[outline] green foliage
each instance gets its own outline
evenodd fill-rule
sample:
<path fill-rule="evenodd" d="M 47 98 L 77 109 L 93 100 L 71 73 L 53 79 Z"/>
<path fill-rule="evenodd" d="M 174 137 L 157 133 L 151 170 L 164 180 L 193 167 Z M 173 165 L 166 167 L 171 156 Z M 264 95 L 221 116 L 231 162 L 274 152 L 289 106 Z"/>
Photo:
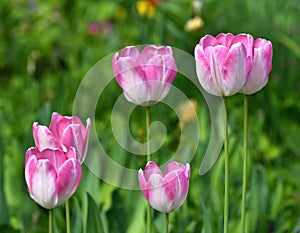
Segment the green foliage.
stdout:
<path fill-rule="evenodd" d="M 160 1 L 153 18 L 143 18 L 138 14 L 135 1 L 62 1 L 54 0 L 48 1 L 2 0 L 0 4 L 0 188 L 0 232 L 7 233 L 13 232 L 40 233 L 47 232 L 48 222 L 48 212 L 39 206 L 29 197 L 24 178 L 24 156 L 27 149 L 33 145 L 31 126 L 34 121 L 48 125 L 53 110 L 65 115 L 71 115 L 75 95 L 82 78 L 94 64 L 107 55 L 128 45 L 149 43 L 154 44 L 167 44 L 192 54 L 196 43 L 207 33 L 215 35 L 222 32 L 250 33 L 257 37 L 263 37 L 272 41 L 274 50 L 273 67 L 268 85 L 260 92 L 249 97 L 249 158 L 247 200 L 247 232 L 287 233 L 300 228 L 300 148 L 299 102 L 300 88 L 299 76 L 300 70 L 300 27 L 300 2 L 296 0 L 263 0 L 259 1 L 247 0 L 204 0 L 200 14 L 205 24 L 201 30 L 188 32 L 184 30 L 186 21 L 200 13 L 192 11 L 191 0 Z M 200 140 L 197 151 L 191 163 L 192 172 L 188 196 L 182 207 L 170 214 L 170 232 L 213 233 L 222 231 L 223 213 L 224 159 L 222 153 L 212 170 L 200 177 L 198 172 L 210 135 L 210 119 L 206 104 L 197 88 L 179 74 L 173 83 L 190 98 L 196 100 L 199 107 L 197 111 L 200 128 Z M 147 203 L 139 191 L 120 189 L 97 178 L 83 164 L 83 178 L 77 191 L 70 201 L 72 232 L 144 232 Z M 229 99 L 230 201 L 230 233 L 240 232 L 242 165 L 242 95 L 237 95 Z M 94 121 L 99 138 L 111 159 L 128 168 L 137 169 L 144 167 L 145 162 L 143 157 L 124 151 L 117 142 L 111 129 L 111 112 L 115 101 L 122 91 L 113 80 L 104 90 L 104 98 L 99 100 Z M 165 143 L 153 156 L 160 165 L 169 160 L 178 146 L 180 131 L 177 114 L 164 104 L 157 104 L 151 110 L 152 119 L 163 122 L 168 133 Z M 119 129 L 129 125 L 133 137 L 140 142 L 145 142 L 145 122 L 143 108 L 136 107 L 127 123 L 121 114 L 118 118 Z M 54 210 L 54 233 L 65 232 L 64 205 Z M 164 216 L 154 210 L 153 232 L 162 232 Z M 93 21 L 100 27 L 93 32 L 88 28 Z M 118 173 L 114 179 L 126 182 L 126 178 Z M 120 134 L 121 139 L 126 144 L 126 135 Z M 88 156 L 95 155 L 90 150 Z"/>
<path fill-rule="evenodd" d="M 105 221 L 105 217 L 103 212 L 99 212 L 98 206 L 97 205 L 95 201 L 90 195 L 91 194 L 87 194 L 88 198 L 88 213 L 87 217 L 86 230 L 85 232 L 98 233 L 108 233 L 107 227 L 107 223 Z"/>

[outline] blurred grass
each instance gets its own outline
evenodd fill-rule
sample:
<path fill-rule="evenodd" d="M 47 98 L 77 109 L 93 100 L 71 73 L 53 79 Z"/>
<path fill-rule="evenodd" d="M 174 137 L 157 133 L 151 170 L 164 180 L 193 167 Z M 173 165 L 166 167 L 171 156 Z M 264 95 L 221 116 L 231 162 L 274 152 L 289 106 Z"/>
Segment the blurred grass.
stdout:
<path fill-rule="evenodd" d="M 47 213 L 30 199 L 24 180 L 24 157 L 26 149 L 33 145 L 31 127 L 34 120 L 48 126 L 52 110 L 68 115 L 72 114 L 73 100 L 81 80 L 90 68 L 103 57 L 128 45 L 147 43 L 165 43 L 193 54 L 194 45 L 207 33 L 215 35 L 222 32 L 250 33 L 257 37 L 263 37 L 272 41 L 274 50 L 273 67 L 268 85 L 260 92 L 249 98 L 249 185 L 247 195 L 247 208 L 248 232 L 287 233 L 299 227 L 300 209 L 300 148 L 299 102 L 300 84 L 299 78 L 300 68 L 300 2 L 296 0 L 263 0 L 259 1 L 243 0 L 204 0 L 201 12 L 192 12 L 191 0 L 160 1 L 155 16 L 149 19 L 139 17 L 134 1 L 47 1 L 3 0 L 0 4 L 0 159 L 0 232 L 26 232 L 39 233 L 46 232 Z M 198 113 L 201 139 L 197 153 L 191 163 L 192 173 L 187 201 L 180 209 L 171 214 L 171 232 L 221 232 L 222 226 L 223 191 L 223 155 L 207 174 L 199 177 L 198 170 L 210 132 L 210 121 L 205 104 L 197 89 L 179 75 L 173 83 L 188 96 L 196 100 L 199 106 Z M 144 227 L 143 208 L 145 203 L 139 192 L 118 189 L 100 180 L 84 168 L 83 179 L 71 203 L 72 218 L 76 232 L 94 227 L 95 221 L 90 219 L 92 209 L 94 215 L 98 212 L 101 219 L 107 222 L 108 232 L 136 232 Z M 236 95 L 229 100 L 230 166 L 230 233 L 239 232 L 241 186 L 242 128 L 242 95 Z M 105 89 L 106 98 L 98 105 L 95 119 L 100 138 L 113 159 L 126 166 L 136 168 L 143 166 L 143 162 L 135 156 L 122 151 L 109 128 L 111 111 L 114 101 L 122 92 L 115 81 Z M 151 109 L 152 115 L 164 122 L 169 133 L 165 145 L 157 154 L 161 154 L 160 162 L 166 161 L 176 148 L 178 140 L 178 118 L 167 106 L 160 104 Z M 141 110 L 136 109 L 131 118 L 132 134 L 142 142 L 145 135 L 136 132 L 144 129 L 144 119 L 140 119 Z M 184 31 L 185 21 L 200 13 L 205 25 L 201 30 L 188 32 Z M 64 232 L 64 206 L 55 209 L 55 232 Z M 154 232 L 158 232 L 164 218 L 155 211 Z M 89 26 L 93 22 L 100 27 L 95 31 L 90 31 Z M 86 192 L 90 193 L 90 199 L 86 199 Z M 91 208 L 91 197 L 95 200 Z"/>

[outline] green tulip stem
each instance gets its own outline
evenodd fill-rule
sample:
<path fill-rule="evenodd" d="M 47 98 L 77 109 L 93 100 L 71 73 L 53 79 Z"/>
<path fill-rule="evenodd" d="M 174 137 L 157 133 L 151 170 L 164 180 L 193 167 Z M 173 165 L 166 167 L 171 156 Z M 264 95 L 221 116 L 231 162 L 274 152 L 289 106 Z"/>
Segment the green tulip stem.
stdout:
<path fill-rule="evenodd" d="M 151 151 L 150 144 L 150 108 L 148 105 L 146 108 L 146 126 L 147 142 L 147 161 L 148 163 L 151 159 L 151 153 L 150 149 Z"/>
<path fill-rule="evenodd" d="M 49 233 L 52 233 L 53 231 L 53 209 L 49 209 Z"/>
<path fill-rule="evenodd" d="M 225 160 L 225 179 L 224 198 L 224 233 L 228 233 L 228 216 L 229 208 L 228 204 L 229 200 L 229 158 L 228 139 L 228 128 L 227 109 L 227 100 L 225 96 L 224 100 L 225 108 L 225 128 L 224 126 L 225 134 L 224 144 Z"/>
<path fill-rule="evenodd" d="M 248 96 L 246 95 L 244 95 L 244 148 L 243 167 L 243 176 L 242 195 L 242 207 L 241 216 L 242 228 L 241 232 L 244 233 L 246 232 L 245 225 L 246 206 L 246 195 L 247 177 L 247 150 L 248 124 Z"/>
<path fill-rule="evenodd" d="M 150 108 L 148 105 L 146 108 L 146 125 L 147 143 L 147 162 L 151 161 L 151 157 L 150 136 Z M 150 205 L 151 204 L 148 204 L 147 213 L 147 233 L 151 233 L 151 219 L 152 209 Z"/>
<path fill-rule="evenodd" d="M 165 216 L 165 233 L 168 233 L 169 229 L 168 231 L 169 227 L 169 213 L 166 213 Z"/>
<path fill-rule="evenodd" d="M 69 201 L 68 199 L 66 202 L 66 221 L 67 233 L 71 233 L 70 217 L 70 212 Z"/>

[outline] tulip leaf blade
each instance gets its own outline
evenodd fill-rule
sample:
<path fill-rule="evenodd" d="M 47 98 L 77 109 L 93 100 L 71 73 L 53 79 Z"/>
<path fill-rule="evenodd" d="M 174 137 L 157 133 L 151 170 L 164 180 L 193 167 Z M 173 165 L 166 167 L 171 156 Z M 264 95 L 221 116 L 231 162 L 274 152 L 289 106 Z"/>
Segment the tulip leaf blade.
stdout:
<path fill-rule="evenodd" d="M 140 195 L 136 202 L 136 206 L 134 210 L 133 217 L 127 230 L 126 233 L 145 232 L 146 228 L 145 227 L 145 221 L 144 223 L 146 208 L 147 210 L 147 203 L 142 195 Z"/>
<path fill-rule="evenodd" d="M 83 232 L 83 227 L 82 214 L 79 203 L 78 199 L 74 198 L 74 209 L 73 214 L 71 220 L 71 232 L 74 233 L 79 233 Z"/>
<path fill-rule="evenodd" d="M 8 215 L 8 209 L 7 207 L 5 195 L 4 188 L 4 150 L 2 140 L 2 136 L 0 133 L 0 201 L 1 205 L 0 212 L 0 224 L 4 224 L 8 223 L 9 218 Z"/>
<path fill-rule="evenodd" d="M 108 233 L 107 225 L 104 218 L 101 214 L 97 205 L 95 201 L 92 196 L 88 193 L 87 192 L 88 202 L 88 209 L 86 225 L 86 232 L 89 233 Z"/>
<path fill-rule="evenodd" d="M 278 34 L 278 36 L 277 37 L 280 42 L 284 45 L 299 58 L 300 58 L 300 46 L 297 42 L 286 35 L 284 34 Z"/>

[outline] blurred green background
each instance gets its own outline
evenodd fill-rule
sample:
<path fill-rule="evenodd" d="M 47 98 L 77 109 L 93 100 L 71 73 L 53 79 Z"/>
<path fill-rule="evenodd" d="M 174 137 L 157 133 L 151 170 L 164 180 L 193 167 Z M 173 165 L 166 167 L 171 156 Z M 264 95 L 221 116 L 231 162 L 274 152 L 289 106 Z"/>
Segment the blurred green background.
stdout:
<path fill-rule="evenodd" d="M 128 45 L 147 44 L 163 44 L 172 46 L 192 54 L 200 38 L 206 34 L 216 35 L 221 32 L 250 33 L 256 38 L 262 37 L 272 41 L 274 54 L 273 67 L 268 85 L 261 91 L 249 98 L 249 178 L 247 193 L 247 232 L 268 233 L 300 232 L 300 97 L 300 0 L 205 0 L 201 2 L 188 0 L 116 1 L 91 1 L 51 0 L 47 1 L 1 0 L 0 5 L 0 192 L 0 233 L 14 232 L 39 233 L 48 232 L 48 218 L 47 211 L 38 206 L 29 196 L 24 179 L 24 159 L 26 150 L 33 145 L 31 127 L 34 120 L 48 126 L 53 110 L 67 116 L 72 114 L 73 101 L 80 82 L 91 67 L 102 58 Z M 199 123 L 201 127 L 199 148 L 191 163 L 192 172 L 188 197 L 183 206 L 171 214 L 171 232 L 196 233 L 200 232 L 211 233 L 222 232 L 223 196 L 223 169 L 224 161 L 222 155 L 210 171 L 202 176 L 198 176 L 198 169 L 209 139 L 210 121 L 205 102 L 199 91 L 179 74 L 173 84 L 194 101 L 198 114 Z M 122 190 L 101 181 L 84 166 L 82 183 L 71 200 L 72 233 L 124 232 L 131 233 L 145 232 L 145 218 L 146 202 L 139 191 Z M 241 200 L 243 96 L 239 94 L 229 98 L 230 175 L 230 233 L 239 232 Z M 145 164 L 141 157 L 133 156 L 122 149 L 115 140 L 110 125 L 111 110 L 116 99 L 122 92 L 114 79 L 105 90 L 105 98 L 100 101 L 97 107 L 95 122 L 99 137 L 112 158 L 122 165 L 137 169 Z M 164 123 L 168 131 L 167 143 L 155 154 L 159 164 L 168 160 L 176 148 L 180 129 L 178 118 L 173 110 L 162 104 L 158 104 L 151 109 L 152 117 Z M 145 141 L 145 121 L 139 114 L 144 114 L 142 108 L 137 107 L 132 114 L 130 125 L 133 136 L 141 142 Z M 65 232 L 64 205 L 54 210 L 55 222 L 55 232 Z M 164 216 L 154 211 L 153 232 L 163 232 Z M 188 114 L 189 109 L 183 107 L 182 114 Z"/>

